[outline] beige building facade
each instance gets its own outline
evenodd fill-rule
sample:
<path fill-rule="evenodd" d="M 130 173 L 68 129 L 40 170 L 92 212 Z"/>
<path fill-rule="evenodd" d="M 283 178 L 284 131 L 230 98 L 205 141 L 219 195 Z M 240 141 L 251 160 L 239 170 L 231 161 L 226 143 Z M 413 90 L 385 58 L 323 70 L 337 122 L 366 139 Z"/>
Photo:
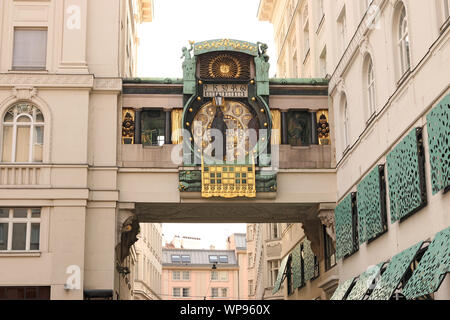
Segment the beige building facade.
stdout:
<path fill-rule="evenodd" d="M 99 292 L 109 298 L 115 298 L 117 272 L 115 263 L 116 223 L 124 216 L 118 204 L 119 194 L 117 181 L 118 117 L 122 77 L 134 76 L 135 69 L 137 37 L 136 28 L 138 23 L 152 20 L 152 2 L 145 0 L 135 1 L 113 0 L 25 1 L 5 0 L 0 3 L 0 145 L 1 160 L 0 167 L 0 262 L 2 295 L 11 298 L 83 299 L 83 292 Z"/>
<path fill-rule="evenodd" d="M 334 216 L 337 266 L 340 286 L 334 299 L 354 299 L 359 289 L 364 299 L 391 298 L 395 291 L 397 298 L 418 298 L 449 299 L 448 276 L 430 265 L 433 256 L 442 257 L 449 243 L 438 239 L 447 239 L 450 225 L 448 210 L 448 171 L 441 159 L 446 158 L 445 151 L 440 154 L 438 144 L 448 149 L 448 115 L 449 83 L 448 79 L 449 41 L 449 1 L 383 1 L 263 1 L 258 12 L 259 19 L 274 23 L 279 55 L 277 74 L 281 77 L 329 77 L 329 105 L 334 164 L 337 172 L 337 206 Z M 387 279 L 395 272 L 406 275 L 402 283 L 399 278 L 388 285 L 394 288 L 382 296 L 380 283 L 373 294 L 362 283 L 372 266 L 378 266 Z M 421 288 L 421 273 L 435 278 L 429 289 Z M 399 154 L 409 154 L 413 161 L 409 168 Z M 304 54 L 309 50 L 311 56 L 296 61 L 296 52 Z M 411 265 L 399 265 L 400 257 L 406 256 Z M 408 140 L 419 149 L 418 155 L 414 153 L 414 147 L 406 148 Z M 371 179 L 385 181 L 377 187 Z M 414 172 L 412 176 L 421 177 L 414 181 L 407 172 Z M 415 185 L 415 192 L 408 188 Z"/>

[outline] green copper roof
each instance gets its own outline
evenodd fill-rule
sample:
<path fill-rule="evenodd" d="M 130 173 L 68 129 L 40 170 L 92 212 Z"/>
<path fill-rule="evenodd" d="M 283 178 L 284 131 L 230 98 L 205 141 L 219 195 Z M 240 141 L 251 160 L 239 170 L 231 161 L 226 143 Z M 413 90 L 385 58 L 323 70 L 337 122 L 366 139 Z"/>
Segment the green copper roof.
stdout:
<path fill-rule="evenodd" d="M 123 79 L 123 84 L 183 84 L 183 79 L 175 78 L 147 78 L 143 77 L 145 78 L 133 78 Z"/>
<path fill-rule="evenodd" d="M 404 287 L 403 292 L 407 299 L 412 299 L 436 292 L 440 286 L 447 273 L 450 272 L 450 227 L 437 234 L 425 253 L 413 274 Z"/>
<path fill-rule="evenodd" d="M 194 44 L 194 55 L 199 55 L 210 52 L 219 51 L 231 51 L 240 52 L 255 56 L 258 56 L 258 45 L 250 42 L 230 39 L 217 39 L 215 40 L 210 40 L 197 43 Z"/>
<path fill-rule="evenodd" d="M 329 80 L 322 78 L 270 78 L 268 82 L 272 85 L 328 85 L 329 81 Z"/>
<path fill-rule="evenodd" d="M 340 284 L 334 293 L 330 300 L 343 300 L 343 299 L 347 293 L 353 283 L 355 278 L 352 278 Z"/>
<path fill-rule="evenodd" d="M 420 242 L 415 245 L 403 251 L 392 258 L 387 267 L 381 278 L 377 283 L 372 293 L 369 298 L 369 300 L 389 300 L 398 286 L 423 243 L 424 242 Z"/>

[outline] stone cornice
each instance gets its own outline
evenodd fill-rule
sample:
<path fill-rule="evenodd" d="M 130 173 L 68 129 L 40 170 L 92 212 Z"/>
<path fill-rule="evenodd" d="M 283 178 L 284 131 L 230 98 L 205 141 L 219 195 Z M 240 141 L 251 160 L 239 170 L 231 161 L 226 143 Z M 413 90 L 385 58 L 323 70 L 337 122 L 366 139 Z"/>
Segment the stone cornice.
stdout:
<path fill-rule="evenodd" d="M 28 86 L 42 88 L 92 88 L 94 85 L 94 75 L 83 75 L 51 74 L 16 73 L 2 73 L 0 76 L 0 87 L 7 87 Z"/>

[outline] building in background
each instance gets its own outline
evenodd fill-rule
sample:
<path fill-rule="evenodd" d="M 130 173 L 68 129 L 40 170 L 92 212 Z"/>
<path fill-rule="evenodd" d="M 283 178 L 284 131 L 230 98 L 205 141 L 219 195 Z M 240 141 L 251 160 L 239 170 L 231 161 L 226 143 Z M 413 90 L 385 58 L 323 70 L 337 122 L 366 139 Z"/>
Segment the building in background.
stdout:
<path fill-rule="evenodd" d="M 120 95 L 122 88 L 122 77 L 134 77 L 136 69 L 137 24 L 152 21 L 152 0 L 63 0 L 27 1 L 5 0 L 0 3 L 0 209 L 0 298 L 27 299 L 39 298 L 54 299 L 76 299 L 91 298 L 116 298 L 118 276 L 115 260 L 115 250 L 119 238 L 116 234 L 116 224 L 124 223 L 129 205 L 120 213 L 118 202 L 118 170 L 117 153 L 120 145 L 119 134 Z M 132 257 L 136 260 L 135 251 L 131 249 Z"/>
<path fill-rule="evenodd" d="M 227 250 L 234 250 L 238 266 L 239 266 L 238 277 L 238 300 L 249 300 L 248 283 L 248 256 L 247 247 L 246 234 L 236 233 L 227 238 Z"/>
<path fill-rule="evenodd" d="M 181 236 L 175 235 L 171 242 L 166 244 L 165 247 L 167 248 L 171 248 L 184 249 L 182 248 L 191 249 L 202 249 L 202 242 L 201 238 L 195 237 Z"/>
<path fill-rule="evenodd" d="M 449 2 L 445 0 L 428 1 L 350 0 L 329 1 L 303 0 L 261 0 L 258 16 L 260 20 L 273 22 L 275 31 L 275 41 L 278 45 L 278 76 L 286 78 L 299 77 L 329 77 L 330 115 L 331 138 L 334 150 L 333 161 L 337 171 L 337 206 L 333 214 L 326 213 L 324 219 L 333 222 L 326 227 L 331 238 L 335 238 L 337 267 L 340 284 L 332 299 L 377 299 L 406 298 L 449 299 L 449 278 L 445 270 L 448 266 L 445 253 L 449 245 L 450 222 L 447 208 L 450 204 L 448 164 L 443 160 L 448 157 L 449 113 L 449 62 L 450 57 L 449 34 Z M 286 299 L 303 297 L 302 292 L 309 289 L 298 285 L 298 264 L 298 249 L 291 251 L 286 245 L 289 241 L 283 236 L 283 260 L 280 281 L 285 282 L 284 295 Z M 299 226 L 295 225 L 290 227 L 295 238 L 302 238 Z M 433 259 L 440 259 L 445 266 L 442 270 L 432 263 Z M 325 247 L 313 253 L 327 252 L 328 245 L 325 239 Z M 381 281 L 374 282 L 381 272 Z"/>
<path fill-rule="evenodd" d="M 162 290 L 161 297 L 166 300 L 237 300 L 241 299 L 239 292 L 239 281 L 240 267 L 236 258 L 236 250 L 209 250 L 187 249 L 167 249 L 163 248 L 162 281 Z"/>

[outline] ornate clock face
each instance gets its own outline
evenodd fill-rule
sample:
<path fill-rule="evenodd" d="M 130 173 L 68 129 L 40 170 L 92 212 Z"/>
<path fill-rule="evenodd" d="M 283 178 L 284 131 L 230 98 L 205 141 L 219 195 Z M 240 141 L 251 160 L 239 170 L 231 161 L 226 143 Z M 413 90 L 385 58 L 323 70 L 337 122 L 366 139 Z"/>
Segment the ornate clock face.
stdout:
<path fill-rule="evenodd" d="M 205 154 L 211 154 L 213 147 L 213 139 L 210 131 L 213 127 L 213 123 L 218 113 L 218 108 L 220 108 L 223 114 L 223 120 L 226 125 L 227 134 L 225 139 L 227 154 L 233 149 L 235 159 L 241 156 L 248 155 L 257 143 L 256 139 L 251 139 L 245 136 L 245 130 L 253 127 L 252 124 L 256 120 L 248 106 L 240 102 L 231 100 L 226 100 L 224 106 L 214 106 L 212 102 L 207 103 L 201 107 L 195 116 L 192 128 L 192 133 L 197 149 L 201 148 Z"/>

